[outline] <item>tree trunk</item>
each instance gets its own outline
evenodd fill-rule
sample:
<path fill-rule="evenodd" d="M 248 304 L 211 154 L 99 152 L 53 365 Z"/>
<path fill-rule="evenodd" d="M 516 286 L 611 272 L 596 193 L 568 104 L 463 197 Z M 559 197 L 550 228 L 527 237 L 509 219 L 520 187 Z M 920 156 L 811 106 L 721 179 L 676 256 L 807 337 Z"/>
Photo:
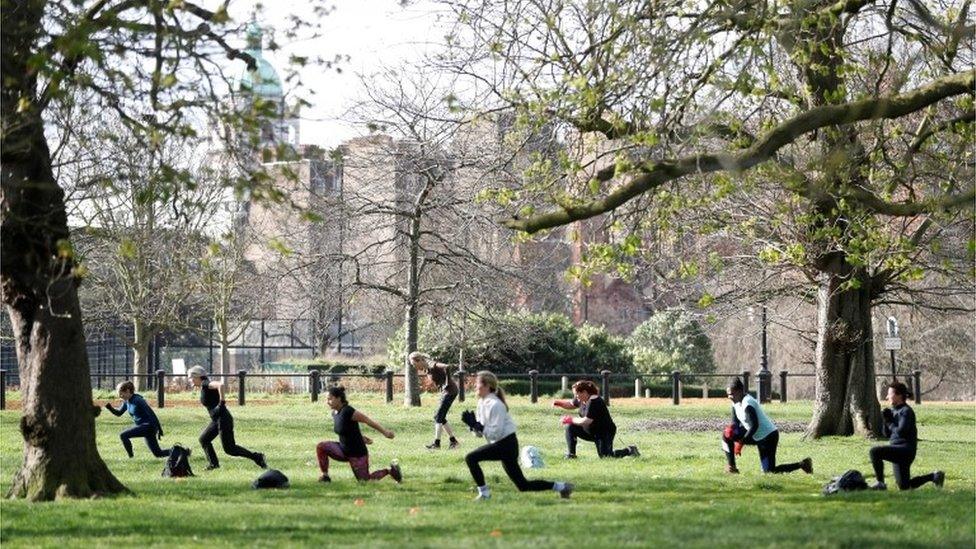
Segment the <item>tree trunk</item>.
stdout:
<path fill-rule="evenodd" d="M 808 435 L 815 437 L 834 435 L 846 436 L 851 434 L 880 435 L 881 415 L 874 374 L 873 339 L 871 312 L 872 289 L 868 277 L 864 277 L 860 288 L 846 288 L 842 285 L 851 277 L 826 273 L 822 275 L 818 295 L 818 338 L 816 350 L 816 391 L 813 417 L 807 431 Z"/>
<path fill-rule="evenodd" d="M 220 360 L 218 371 L 221 374 L 230 374 L 230 361 L 229 338 L 228 327 L 226 319 L 219 319 L 218 324 Z"/>
<path fill-rule="evenodd" d="M 420 219 L 418 215 L 411 219 L 410 233 L 407 307 L 406 308 L 406 343 L 407 355 L 417 350 L 418 340 L 420 284 L 419 285 Z M 405 385 L 404 406 L 421 406 L 419 381 L 416 370 L 410 363 L 407 356 L 403 356 Z"/>
<path fill-rule="evenodd" d="M 149 343 L 152 337 L 144 322 L 138 319 L 133 322 L 134 334 L 134 340 L 132 348 L 133 352 L 133 381 L 136 392 L 140 391 L 143 387 L 148 385 L 145 375 L 150 371 L 148 367 L 149 361 Z"/>
<path fill-rule="evenodd" d="M 95 438 L 95 416 L 100 408 L 93 406 L 88 362 L 75 272 L 62 190 L 55 181 L 36 93 L 36 70 L 26 67 L 33 55 L 45 2 L 34 0 L 3 9 L 0 71 L 4 76 L 0 106 L 4 131 L 0 135 L 0 285 L 15 337 L 22 392 L 20 430 L 24 441 L 22 462 L 14 477 L 7 497 L 37 501 L 123 492 L 127 490 L 110 472 L 98 453 Z"/>

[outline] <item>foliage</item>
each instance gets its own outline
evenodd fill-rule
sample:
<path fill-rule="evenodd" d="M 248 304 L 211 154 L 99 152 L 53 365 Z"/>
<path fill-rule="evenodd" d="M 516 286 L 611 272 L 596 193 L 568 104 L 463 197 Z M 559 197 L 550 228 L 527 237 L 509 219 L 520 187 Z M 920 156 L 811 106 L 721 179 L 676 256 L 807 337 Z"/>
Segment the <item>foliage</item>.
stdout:
<path fill-rule="evenodd" d="M 603 328 L 587 324 L 577 329 L 566 315 L 557 314 L 514 312 L 494 315 L 469 315 L 465 323 L 464 354 L 465 365 L 467 370 L 488 369 L 501 373 L 526 372 L 534 369 L 543 372 L 592 373 L 605 369 L 618 373 L 631 371 L 631 360 L 622 338 L 611 335 Z M 452 318 L 436 320 L 425 316 L 420 322 L 418 348 L 436 360 L 448 363 L 457 363 L 461 346 L 461 338 L 457 331 L 458 319 Z M 405 355 L 402 328 L 388 341 L 388 355 L 391 366 L 401 364 Z"/>
<path fill-rule="evenodd" d="M 633 356 L 633 362 L 635 370 L 642 373 L 669 373 L 675 371 L 686 373 L 709 373 L 715 371 L 715 366 L 710 339 L 694 316 L 679 309 L 670 309 L 657 313 L 635 328 L 628 340 Z"/>

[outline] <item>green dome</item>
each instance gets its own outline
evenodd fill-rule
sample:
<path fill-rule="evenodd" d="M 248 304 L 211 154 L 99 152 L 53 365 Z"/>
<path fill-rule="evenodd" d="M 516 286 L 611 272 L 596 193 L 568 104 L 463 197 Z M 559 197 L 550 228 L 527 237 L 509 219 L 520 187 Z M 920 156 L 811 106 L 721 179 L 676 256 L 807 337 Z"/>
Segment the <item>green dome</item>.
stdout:
<path fill-rule="evenodd" d="M 283 90 L 280 77 L 275 69 L 268 60 L 263 57 L 262 45 L 263 37 L 263 30 L 253 18 L 246 28 L 245 33 L 247 44 L 245 52 L 253 57 L 258 67 L 254 70 L 245 69 L 239 79 L 239 90 L 270 98 L 280 98 L 283 94 Z"/>

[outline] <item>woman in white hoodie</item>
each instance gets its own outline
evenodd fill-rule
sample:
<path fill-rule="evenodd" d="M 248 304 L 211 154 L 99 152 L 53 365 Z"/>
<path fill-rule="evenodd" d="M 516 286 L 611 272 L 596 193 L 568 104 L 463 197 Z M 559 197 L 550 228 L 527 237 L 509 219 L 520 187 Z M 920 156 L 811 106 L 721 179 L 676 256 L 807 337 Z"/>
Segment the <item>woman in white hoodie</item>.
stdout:
<path fill-rule="evenodd" d="M 562 498 L 569 498 L 574 488 L 571 483 L 536 480 L 529 481 L 525 477 L 518 462 L 519 450 L 515 424 L 508 413 L 503 391 L 498 385 L 498 381 L 495 375 L 488 371 L 481 371 L 476 374 L 475 390 L 479 398 L 476 413 L 465 411 L 462 415 L 462 421 L 479 437 L 484 436 L 488 443 L 467 454 L 465 460 L 478 489 L 477 501 L 487 499 L 491 496 L 479 463 L 486 461 L 501 461 L 506 473 L 520 491 L 539 491 L 552 490 L 558 492 Z"/>

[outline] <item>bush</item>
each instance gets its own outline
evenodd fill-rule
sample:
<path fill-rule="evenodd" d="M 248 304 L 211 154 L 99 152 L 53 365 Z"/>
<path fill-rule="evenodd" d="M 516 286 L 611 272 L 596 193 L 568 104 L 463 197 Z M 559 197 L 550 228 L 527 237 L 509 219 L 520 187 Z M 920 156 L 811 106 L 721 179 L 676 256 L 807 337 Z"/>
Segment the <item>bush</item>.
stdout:
<path fill-rule="evenodd" d="M 628 340 L 635 371 L 642 373 L 669 373 L 675 371 L 689 374 L 714 372 L 715 368 L 711 341 L 697 320 L 688 313 L 675 309 L 670 309 L 655 314 L 649 319 L 635 328 Z M 687 381 L 694 381 L 694 375 L 687 378 Z"/>
<path fill-rule="evenodd" d="M 631 372 L 631 358 L 623 339 L 610 334 L 600 327 L 585 325 L 579 329 L 563 314 L 536 314 L 520 312 L 494 315 L 470 315 L 466 321 L 465 360 L 467 370 L 489 369 L 498 373 L 524 373 L 534 369 L 540 372 L 592 373 L 605 369 L 618 373 Z M 460 349 L 460 338 L 455 327 L 461 325 L 461 318 L 436 320 L 425 317 L 419 322 L 418 348 L 436 360 L 448 363 L 457 363 Z M 405 351 L 405 328 L 401 327 L 388 343 L 388 361 L 391 366 L 402 367 Z"/>

